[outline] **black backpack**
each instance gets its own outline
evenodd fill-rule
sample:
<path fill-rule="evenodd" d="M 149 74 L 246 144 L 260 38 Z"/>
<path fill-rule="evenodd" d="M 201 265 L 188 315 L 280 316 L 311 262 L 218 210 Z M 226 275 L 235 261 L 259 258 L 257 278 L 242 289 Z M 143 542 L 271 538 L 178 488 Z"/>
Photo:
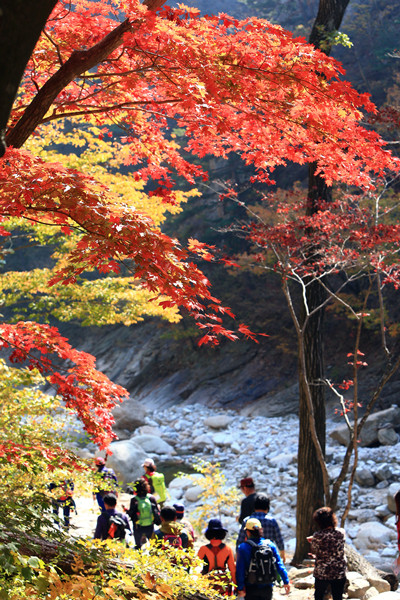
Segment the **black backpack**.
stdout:
<path fill-rule="evenodd" d="M 245 540 L 251 547 L 252 551 L 250 563 L 247 575 L 247 583 L 252 584 L 271 584 L 277 579 L 276 566 L 276 561 L 272 550 L 267 541 L 263 541 L 260 545 L 251 540 Z"/>
<path fill-rule="evenodd" d="M 117 539 L 121 541 L 125 539 L 126 531 L 126 524 L 121 514 L 109 515 L 108 524 L 108 534 L 107 539 Z"/>

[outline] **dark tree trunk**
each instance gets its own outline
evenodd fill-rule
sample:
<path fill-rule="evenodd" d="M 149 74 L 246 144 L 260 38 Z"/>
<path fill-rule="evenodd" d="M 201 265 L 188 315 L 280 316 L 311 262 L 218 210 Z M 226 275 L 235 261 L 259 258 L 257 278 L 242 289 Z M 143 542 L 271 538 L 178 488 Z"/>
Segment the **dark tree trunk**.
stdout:
<path fill-rule="evenodd" d="M 310 549 L 306 538 L 312 533 L 312 515 L 315 510 L 324 505 L 324 495 L 322 471 L 309 427 L 309 413 L 302 365 L 299 365 L 299 436 L 298 459 L 297 505 L 296 514 L 296 550 L 293 560 L 295 564 L 301 562 L 307 555 Z M 304 343 L 306 376 L 310 389 L 318 438 L 323 452 L 325 455 L 325 400 L 324 389 L 320 382 L 324 372 L 322 331 L 324 316 L 324 310 L 319 310 L 309 321 L 304 333 Z M 324 299 L 323 288 L 316 282 L 312 282 L 307 292 L 307 301 L 310 306 L 320 306 Z"/>
<path fill-rule="evenodd" d="M 329 41 L 326 36 L 339 29 L 346 9 L 350 1 L 351 0 L 320 0 L 318 13 L 316 18 L 308 41 L 328 55 L 329 55 L 331 51 L 332 45 Z"/>
<path fill-rule="evenodd" d="M 11 110 L 24 70 L 49 15 L 56 4 L 57 0 L 9 0 L 2 0 L 0 14 L 0 157 L 5 153 L 5 131 Z"/>
<path fill-rule="evenodd" d="M 325 397 L 324 388 L 321 382 L 324 376 L 323 331 L 324 309 L 320 308 L 325 300 L 325 291 L 317 281 L 307 287 L 306 300 L 309 312 L 317 309 L 317 313 L 309 320 L 304 332 L 304 346 L 306 373 L 299 369 L 299 428 L 297 505 L 296 514 L 296 549 L 293 559 L 293 563 L 300 563 L 309 553 L 309 545 L 306 539 L 312 531 L 312 515 L 315 509 L 325 504 L 322 473 L 321 467 L 309 428 L 309 411 L 306 398 L 305 380 L 309 384 L 317 433 L 321 448 L 325 453 Z M 339 28 L 349 0 L 320 0 L 318 14 L 313 26 L 309 41 L 329 55 L 331 48 L 328 35 Z M 320 200 L 331 201 L 331 190 L 320 176 L 316 175 L 316 164 L 309 166 L 309 177 L 307 214 L 310 216 L 316 212 Z M 305 319 L 305 307 L 303 306 L 302 324 Z"/>

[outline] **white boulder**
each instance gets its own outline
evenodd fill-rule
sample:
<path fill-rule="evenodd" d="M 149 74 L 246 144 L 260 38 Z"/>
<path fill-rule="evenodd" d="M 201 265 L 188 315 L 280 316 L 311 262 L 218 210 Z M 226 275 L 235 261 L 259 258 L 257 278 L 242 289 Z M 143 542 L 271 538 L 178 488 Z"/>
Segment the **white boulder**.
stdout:
<path fill-rule="evenodd" d="M 158 436 L 152 435 L 135 435 L 130 440 L 139 446 L 148 454 L 152 454 L 175 455 L 176 452 L 172 446 Z"/>
<path fill-rule="evenodd" d="M 107 462 L 107 466 L 111 467 L 116 473 L 120 482 L 126 483 L 130 483 L 143 475 L 143 469 L 142 465 L 147 455 L 142 448 L 131 440 L 112 442 L 110 445 L 110 450 L 112 454 L 108 456 Z"/>
<path fill-rule="evenodd" d="M 362 553 L 366 550 L 374 550 L 382 547 L 396 539 L 396 533 L 378 521 L 370 521 L 361 524 L 354 540 L 354 544 Z"/>
<path fill-rule="evenodd" d="M 346 575 L 349 582 L 349 586 L 347 592 L 348 598 L 356 598 L 361 599 L 370 587 L 369 582 L 357 572 L 348 572 Z"/>
<path fill-rule="evenodd" d="M 204 425 L 213 429 L 221 429 L 225 428 L 229 426 L 233 420 L 233 417 L 223 414 L 219 414 L 221 415 L 217 415 L 211 416 L 209 417 L 204 420 Z"/>
<path fill-rule="evenodd" d="M 195 502 L 200 499 L 204 491 L 204 487 L 200 485 L 196 485 L 186 489 L 184 496 L 185 500 L 189 501 L 190 502 Z"/>

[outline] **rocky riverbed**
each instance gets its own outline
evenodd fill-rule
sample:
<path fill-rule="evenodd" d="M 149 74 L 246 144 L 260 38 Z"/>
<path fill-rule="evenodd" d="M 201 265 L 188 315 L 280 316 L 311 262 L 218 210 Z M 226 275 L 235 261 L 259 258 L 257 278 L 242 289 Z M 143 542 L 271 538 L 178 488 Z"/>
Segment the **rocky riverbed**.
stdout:
<path fill-rule="evenodd" d="M 183 502 L 189 515 L 202 503 L 202 486 L 188 477 L 172 478 L 170 474 L 189 470 L 193 457 L 220 464 L 226 476 L 228 485 L 236 486 L 241 477 L 252 476 L 259 490 L 268 494 L 271 500 L 271 513 L 281 526 L 287 549 L 293 552 L 295 541 L 295 523 L 298 423 L 297 416 L 289 414 L 281 417 L 244 416 L 233 410 L 216 410 L 200 405 L 170 408 L 157 412 L 148 413 L 133 403 L 117 411 L 117 424 L 120 440 L 112 444 L 108 464 L 114 468 L 125 483 L 130 482 L 142 474 L 141 464 L 146 456 L 154 458 L 160 470 L 166 470 L 171 501 Z M 359 465 L 353 489 L 353 503 L 346 526 L 348 541 L 377 568 L 391 571 L 397 554 L 397 550 L 393 495 L 400 486 L 400 467 L 398 460 L 400 445 L 395 428 L 400 409 L 395 406 L 375 417 L 374 429 L 376 436 L 384 429 L 392 431 L 387 439 L 380 435 L 385 444 L 373 441 L 374 447 L 363 446 L 359 447 Z M 346 449 L 339 440 L 341 425 L 331 420 L 327 426 L 327 462 L 331 477 L 337 475 Z M 226 508 L 223 520 L 233 539 L 237 535 L 238 527 L 236 519 L 238 508 Z M 348 485 L 346 479 L 339 497 L 339 516 L 345 505 Z M 134 420 L 136 429 L 129 430 L 129 423 Z M 93 449 L 87 448 L 84 454 L 89 455 Z"/>

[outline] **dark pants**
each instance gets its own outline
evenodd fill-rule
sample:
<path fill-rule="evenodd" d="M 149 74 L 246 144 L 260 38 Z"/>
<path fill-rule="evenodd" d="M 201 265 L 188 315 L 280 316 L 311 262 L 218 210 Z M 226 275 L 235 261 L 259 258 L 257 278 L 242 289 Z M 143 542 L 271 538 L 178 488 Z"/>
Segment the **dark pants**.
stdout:
<path fill-rule="evenodd" d="M 346 578 L 340 579 L 331 580 L 327 580 L 319 579 L 315 578 L 315 600 L 323 600 L 326 591 L 329 584 L 330 586 L 333 600 L 342 600 Z"/>
<path fill-rule="evenodd" d="M 64 527 L 69 528 L 70 522 L 70 513 L 71 505 L 67 502 L 58 499 L 53 501 L 53 511 L 55 523 L 59 526 L 59 509 L 61 508 L 63 512 L 64 523 Z"/>
<path fill-rule="evenodd" d="M 251 586 L 246 586 L 246 593 L 245 600 L 272 600 L 273 586 L 271 585 L 266 585 L 261 591 L 259 586 L 258 589 L 251 589 Z"/>
<path fill-rule="evenodd" d="M 146 526 L 136 525 L 135 523 L 134 528 L 134 536 L 135 540 L 136 548 L 140 548 L 145 541 L 143 541 L 143 538 L 146 538 L 146 541 L 150 539 L 152 535 L 154 530 L 154 526 L 153 524 Z"/>

